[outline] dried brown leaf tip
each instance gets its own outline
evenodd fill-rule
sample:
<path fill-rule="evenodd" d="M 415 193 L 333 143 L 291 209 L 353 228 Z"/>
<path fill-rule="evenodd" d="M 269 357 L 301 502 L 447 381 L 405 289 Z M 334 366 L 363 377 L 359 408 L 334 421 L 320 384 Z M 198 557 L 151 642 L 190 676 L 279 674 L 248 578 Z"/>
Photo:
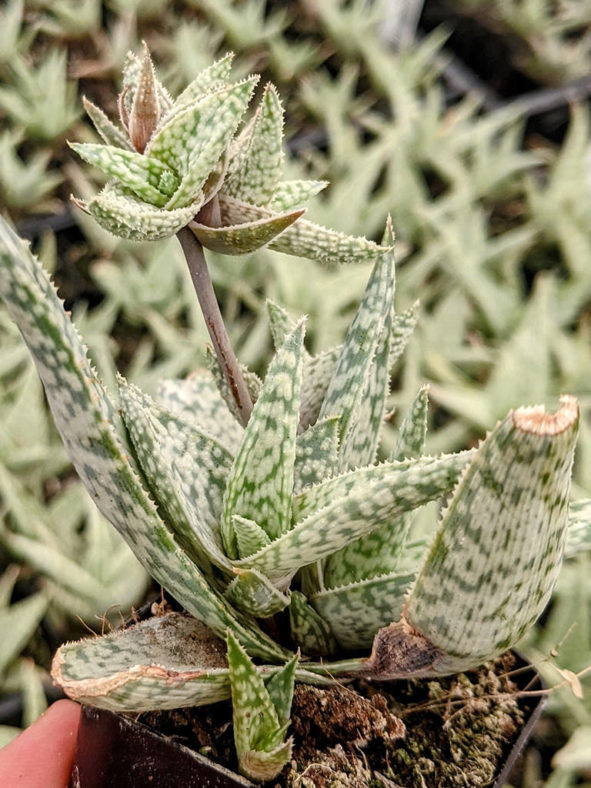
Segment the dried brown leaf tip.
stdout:
<path fill-rule="evenodd" d="M 514 426 L 522 431 L 541 436 L 554 436 L 560 434 L 575 424 L 579 417 L 579 403 L 575 397 L 568 395 L 563 395 L 560 400 L 560 408 L 554 413 L 548 413 L 543 405 L 519 408 L 513 412 L 513 420 Z"/>
<path fill-rule="evenodd" d="M 147 44 L 144 41 L 144 51 L 140 74 L 129 117 L 128 126 L 128 132 L 133 145 L 138 152 L 143 153 L 158 123 L 160 114 L 154 69 Z"/>

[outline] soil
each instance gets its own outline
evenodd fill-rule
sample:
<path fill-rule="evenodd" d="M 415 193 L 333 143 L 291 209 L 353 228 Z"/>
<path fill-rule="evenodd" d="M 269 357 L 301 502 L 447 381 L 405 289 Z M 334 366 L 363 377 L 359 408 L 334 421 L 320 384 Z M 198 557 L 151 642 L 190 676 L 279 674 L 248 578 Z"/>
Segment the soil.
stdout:
<path fill-rule="evenodd" d="M 524 711 L 518 700 L 517 687 L 510 674 L 514 664 L 512 655 L 508 654 L 476 671 L 443 679 L 375 684 L 359 682 L 327 688 L 297 684 L 293 699 L 291 733 L 294 745 L 292 759 L 278 779 L 271 784 L 276 788 L 442 788 L 456 786 L 471 788 L 490 785 L 524 721 Z M 210 706 L 141 714 L 138 720 L 233 770 L 237 768 L 233 739 L 230 702 Z"/>

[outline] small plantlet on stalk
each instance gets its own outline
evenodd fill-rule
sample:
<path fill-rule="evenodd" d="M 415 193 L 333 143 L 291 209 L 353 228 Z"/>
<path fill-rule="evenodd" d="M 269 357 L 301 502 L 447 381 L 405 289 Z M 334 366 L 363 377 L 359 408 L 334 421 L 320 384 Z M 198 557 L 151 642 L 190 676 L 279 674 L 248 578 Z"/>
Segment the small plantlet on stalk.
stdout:
<path fill-rule="evenodd" d="M 281 181 L 282 111 L 274 88 L 267 86 L 252 119 L 238 132 L 256 80 L 229 83 L 230 57 L 206 69 L 174 102 L 157 80 L 147 50 L 141 60 L 129 56 L 120 101 L 122 128 L 117 127 L 94 105 L 86 107 L 107 145 L 74 145 L 79 153 L 114 179 L 84 206 L 104 227 L 124 237 L 146 241 L 178 233 L 218 356 L 212 373 L 200 372 L 186 380 L 164 380 L 155 399 L 120 378 L 118 403 L 111 398 L 89 363 L 84 348 L 46 275 L 25 244 L 3 223 L 0 290 L 35 359 L 60 433 L 80 476 L 101 511 L 122 534 L 151 575 L 184 606 L 187 614 L 165 613 L 121 631 L 63 646 L 55 657 L 52 676 L 70 697 L 106 708 L 133 711 L 205 704 L 232 697 L 239 770 L 259 782 L 274 778 L 289 759 L 292 746 L 286 736 L 294 681 L 324 684 L 354 676 L 376 680 L 443 675 L 475 667 L 510 648 L 535 621 L 552 593 L 568 534 L 570 477 L 579 418 L 577 400 L 565 395 L 556 414 L 539 407 L 512 410 L 473 451 L 424 456 L 428 395 L 421 388 L 400 426 L 395 447 L 387 461 L 377 462 L 391 369 L 403 351 L 416 322 L 415 310 L 395 312 L 392 231 L 388 225 L 382 245 L 336 233 L 302 220 L 300 204 L 324 184 Z M 232 354 L 208 275 L 202 246 L 235 255 L 264 245 L 327 262 L 371 262 L 374 268 L 342 346 L 313 357 L 304 347 L 305 319 L 294 321 L 277 304 L 267 304 L 276 352 L 263 381 L 242 369 Z M 429 545 L 416 539 L 412 511 L 444 495 L 450 498 Z M 260 626 L 277 615 L 282 627 Z M 267 633 L 286 632 L 278 641 Z"/>

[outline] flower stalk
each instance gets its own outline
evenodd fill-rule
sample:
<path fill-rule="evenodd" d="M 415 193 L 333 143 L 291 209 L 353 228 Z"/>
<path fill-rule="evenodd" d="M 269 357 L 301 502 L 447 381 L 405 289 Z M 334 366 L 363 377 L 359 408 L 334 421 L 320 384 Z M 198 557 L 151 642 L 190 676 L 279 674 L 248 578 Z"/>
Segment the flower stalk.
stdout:
<path fill-rule="evenodd" d="M 244 427 L 248 423 L 253 405 L 247 386 L 231 344 L 215 294 L 201 243 L 189 229 L 185 227 L 178 231 L 177 235 L 185 256 L 191 277 L 213 346 L 225 378 L 237 407 L 240 421 Z"/>

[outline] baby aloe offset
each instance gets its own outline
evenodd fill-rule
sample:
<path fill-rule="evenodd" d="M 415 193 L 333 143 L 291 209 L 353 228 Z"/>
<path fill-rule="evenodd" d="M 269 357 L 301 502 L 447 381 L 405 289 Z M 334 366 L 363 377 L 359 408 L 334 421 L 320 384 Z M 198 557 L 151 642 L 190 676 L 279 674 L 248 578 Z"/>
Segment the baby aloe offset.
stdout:
<path fill-rule="evenodd" d="M 305 224 L 298 215 L 271 243 L 320 259 L 372 262 L 372 270 L 356 314 L 341 346 L 314 356 L 305 348 L 305 319 L 294 320 L 278 305 L 268 302 L 269 324 L 277 350 L 262 381 L 237 363 L 231 369 L 218 343 L 210 372 L 201 370 L 184 380 L 165 380 L 153 398 L 120 377 L 118 399 L 107 392 L 87 359 L 85 349 L 45 272 L 27 247 L 3 221 L 0 225 L 0 291 L 36 362 L 58 428 L 77 471 L 102 513 L 122 534 L 151 575 L 184 606 L 184 613 L 167 613 L 107 635 L 64 645 L 54 658 L 53 678 L 72 698 L 109 709 L 135 711 L 205 704 L 232 697 L 235 740 L 241 772 L 260 782 L 276 777 L 290 757 L 291 741 L 286 739 L 294 680 L 321 684 L 361 675 L 373 680 L 442 675 L 475 667 L 512 646 L 540 614 L 555 584 L 571 520 L 577 533 L 569 546 L 584 545 L 585 504 L 569 512 L 570 479 L 579 415 L 576 399 L 563 396 L 556 414 L 539 407 L 512 410 L 475 449 L 455 454 L 424 455 L 429 392 L 422 387 L 401 422 L 393 452 L 380 462 L 380 434 L 387 408 L 390 374 L 414 328 L 417 309 L 395 312 L 391 227 L 380 245 Z M 109 145 L 79 149 L 119 180 L 86 206 L 106 227 L 137 238 L 156 224 L 167 234 L 178 231 L 201 300 L 204 285 L 193 264 L 202 243 L 233 253 L 244 249 L 236 238 L 260 238 L 261 225 L 277 227 L 277 206 L 291 210 L 286 193 L 311 194 L 312 187 L 281 186 L 281 113 L 275 91 L 268 87 L 254 116 L 235 137 L 252 88 L 229 85 L 229 57 L 213 65 L 173 102 L 157 80 L 147 52 L 142 61 L 129 57 L 120 104 L 125 133 L 92 107 L 89 111 Z M 427 543 L 416 535 L 412 513 L 424 504 L 445 498 L 448 504 Z M 185 206 L 195 212 L 176 225 Z M 241 215 L 235 226 L 225 219 Z"/>

